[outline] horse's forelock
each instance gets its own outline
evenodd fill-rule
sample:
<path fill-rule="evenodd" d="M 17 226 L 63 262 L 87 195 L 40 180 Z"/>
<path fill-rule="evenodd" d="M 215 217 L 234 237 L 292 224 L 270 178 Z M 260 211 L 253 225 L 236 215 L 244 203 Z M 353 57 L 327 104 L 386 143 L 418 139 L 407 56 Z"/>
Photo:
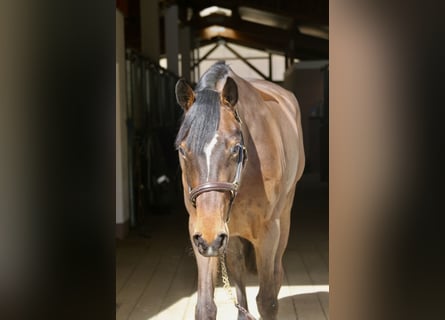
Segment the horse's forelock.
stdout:
<path fill-rule="evenodd" d="M 196 100 L 194 104 L 186 114 L 183 122 L 178 134 L 176 141 L 177 146 L 184 140 L 191 151 L 195 153 L 200 153 L 203 151 L 205 144 L 211 140 L 218 128 L 220 119 L 220 97 L 219 93 L 213 90 L 203 90 L 196 93 Z"/>
<path fill-rule="evenodd" d="M 213 65 L 201 78 L 196 87 L 196 100 L 190 110 L 186 113 L 176 139 L 176 148 L 184 140 L 192 152 L 197 153 L 202 153 L 205 145 L 211 140 L 218 128 L 220 119 L 220 93 L 216 91 L 217 83 L 228 76 L 229 67 L 224 63 L 218 62 Z"/>

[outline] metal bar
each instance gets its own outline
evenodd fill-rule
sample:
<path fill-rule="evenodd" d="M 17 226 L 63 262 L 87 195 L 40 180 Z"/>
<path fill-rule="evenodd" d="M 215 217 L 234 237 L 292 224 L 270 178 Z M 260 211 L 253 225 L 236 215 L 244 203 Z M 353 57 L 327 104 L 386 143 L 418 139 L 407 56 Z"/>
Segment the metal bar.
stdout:
<path fill-rule="evenodd" d="M 198 61 L 194 63 L 192 67 L 195 68 L 197 66 L 212 53 L 219 47 L 219 46 L 218 42 L 214 47 L 209 50 L 203 57 L 199 58 L 199 55 L 198 57 Z M 199 48 L 196 49 L 199 50 Z"/>
<path fill-rule="evenodd" d="M 193 82 L 195 78 L 195 69 L 194 64 L 195 66 L 195 61 L 194 48 L 192 48 L 191 51 L 191 58 L 190 75 L 190 82 Z"/>
<path fill-rule="evenodd" d="M 196 50 L 196 52 L 197 56 L 196 56 L 198 61 L 197 66 L 197 80 L 198 82 L 201 76 L 200 63 L 201 62 L 199 54 L 200 53 L 199 46 Z"/>
<path fill-rule="evenodd" d="M 268 56 L 269 60 L 269 79 L 272 79 L 272 53 L 269 53 L 269 58 Z"/>
<path fill-rule="evenodd" d="M 197 50 L 199 50 L 199 47 L 193 49 L 193 58 L 194 62 L 193 66 L 194 74 L 193 82 L 198 82 L 199 78 L 199 73 L 198 69 L 199 63 L 195 62 L 198 60 L 197 57 Z"/>
<path fill-rule="evenodd" d="M 267 60 L 268 58 L 269 57 L 256 56 L 252 56 L 245 59 L 254 60 Z M 225 57 L 224 60 L 226 61 L 235 60 L 239 60 L 239 58 L 235 57 Z M 220 61 L 223 59 L 219 58 L 208 58 L 205 60 L 210 61 Z"/>
<path fill-rule="evenodd" d="M 264 74 L 247 60 L 243 57 L 236 51 L 225 43 L 224 42 L 224 46 L 230 51 L 247 65 L 253 70 L 266 80 L 270 80 L 271 79 Z"/>
<path fill-rule="evenodd" d="M 130 79 L 131 84 L 127 89 L 131 94 L 131 109 L 128 113 L 126 121 L 127 135 L 127 143 L 128 147 L 127 151 L 128 171 L 128 178 L 129 198 L 130 220 L 130 226 L 135 227 L 136 223 L 135 219 L 134 204 L 134 199 L 133 176 L 133 152 L 134 148 L 133 143 L 133 134 L 134 130 L 133 125 L 133 113 L 132 113 L 134 102 L 134 93 L 133 91 L 135 83 L 135 63 L 133 59 L 130 63 L 129 74 L 128 79 Z"/>

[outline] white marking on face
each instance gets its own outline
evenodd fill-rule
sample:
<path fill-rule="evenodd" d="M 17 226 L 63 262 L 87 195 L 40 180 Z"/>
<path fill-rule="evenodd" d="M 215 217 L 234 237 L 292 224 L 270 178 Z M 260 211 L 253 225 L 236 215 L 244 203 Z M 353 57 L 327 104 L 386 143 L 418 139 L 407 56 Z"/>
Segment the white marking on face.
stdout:
<path fill-rule="evenodd" d="M 204 150 L 205 156 L 206 154 L 207 173 L 207 182 L 209 181 L 210 167 L 210 158 L 213 150 L 217 142 L 218 134 L 219 133 L 215 133 L 215 134 L 211 141 L 205 145 Z"/>

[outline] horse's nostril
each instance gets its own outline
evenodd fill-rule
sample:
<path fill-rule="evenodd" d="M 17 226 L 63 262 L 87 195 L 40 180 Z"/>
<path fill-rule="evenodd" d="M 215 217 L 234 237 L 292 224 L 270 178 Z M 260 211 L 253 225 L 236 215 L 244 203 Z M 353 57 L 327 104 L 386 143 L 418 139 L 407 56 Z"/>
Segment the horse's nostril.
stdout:
<path fill-rule="evenodd" d="M 228 235 L 225 233 L 220 233 L 216 239 L 215 240 L 214 244 L 216 248 L 220 248 L 224 246 L 226 246 L 225 245 L 227 241 Z"/>
<path fill-rule="evenodd" d="M 197 233 L 193 235 L 193 240 L 196 246 L 200 246 L 198 245 L 203 244 L 204 241 L 202 237 L 201 233 Z"/>
<path fill-rule="evenodd" d="M 217 256 L 219 251 L 225 247 L 227 243 L 228 239 L 228 235 L 225 233 L 220 233 L 210 244 L 203 238 L 201 233 L 196 233 L 192 236 L 192 240 L 194 244 L 201 254 L 207 257 L 213 256 Z"/>

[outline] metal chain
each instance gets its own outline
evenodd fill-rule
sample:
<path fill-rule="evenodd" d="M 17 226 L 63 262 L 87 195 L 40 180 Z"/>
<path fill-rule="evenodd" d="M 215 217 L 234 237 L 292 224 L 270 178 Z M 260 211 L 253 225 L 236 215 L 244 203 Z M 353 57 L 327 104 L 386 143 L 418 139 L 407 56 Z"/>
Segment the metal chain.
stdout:
<path fill-rule="evenodd" d="M 225 261 L 225 254 L 223 251 L 220 256 L 220 261 L 223 287 L 226 291 L 230 299 L 234 303 L 235 307 L 245 314 L 246 317 L 251 320 L 256 320 L 256 318 L 247 310 L 238 303 L 234 295 L 233 294 L 232 289 L 230 284 L 226 266 Z"/>

